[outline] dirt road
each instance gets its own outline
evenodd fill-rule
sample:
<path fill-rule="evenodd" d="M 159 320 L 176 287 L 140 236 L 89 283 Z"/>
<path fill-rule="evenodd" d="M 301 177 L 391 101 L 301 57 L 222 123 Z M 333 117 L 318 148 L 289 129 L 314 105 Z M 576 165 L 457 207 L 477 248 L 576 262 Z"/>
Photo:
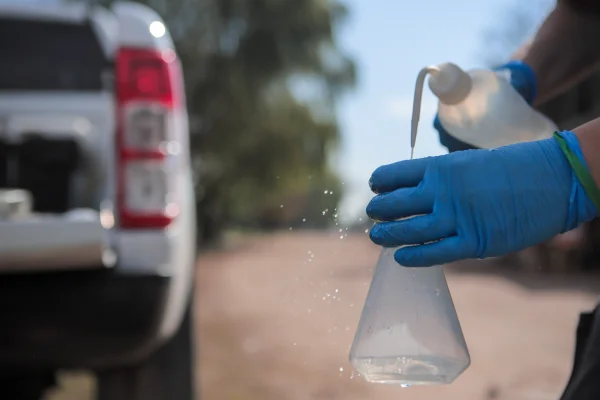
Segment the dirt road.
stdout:
<path fill-rule="evenodd" d="M 465 264 L 446 268 L 450 287 L 472 358 L 471 367 L 450 386 L 401 388 L 366 383 L 353 375 L 347 356 L 371 277 L 378 251 L 362 233 L 340 239 L 339 233 L 289 233 L 242 240 L 231 249 L 207 253 L 200 258 L 198 265 L 197 289 L 199 380 L 203 395 L 202 400 L 426 400 L 556 400 L 563 387 L 571 367 L 574 331 L 579 312 L 593 306 L 596 292 L 600 292 L 600 282 L 590 277 L 507 276 L 488 264 Z M 91 399 L 92 384 L 89 379 L 67 378 L 52 400 Z"/>
<path fill-rule="evenodd" d="M 366 383 L 353 375 L 347 356 L 368 287 L 378 250 L 370 244 L 366 236 L 357 234 L 340 239 L 339 233 L 290 233 L 247 240 L 226 252 L 213 252 L 202 256 L 199 262 L 198 291 L 200 381 L 204 400 L 259 400 L 391 399 L 414 400 L 435 399 L 456 400 L 545 400 L 556 399 L 564 385 L 571 367 L 574 330 L 579 312 L 593 306 L 595 280 L 568 278 L 519 278 L 520 282 L 492 273 L 491 266 L 479 265 L 476 273 L 449 268 L 448 279 L 472 358 L 472 365 L 454 384 L 447 386 L 405 389 Z"/>

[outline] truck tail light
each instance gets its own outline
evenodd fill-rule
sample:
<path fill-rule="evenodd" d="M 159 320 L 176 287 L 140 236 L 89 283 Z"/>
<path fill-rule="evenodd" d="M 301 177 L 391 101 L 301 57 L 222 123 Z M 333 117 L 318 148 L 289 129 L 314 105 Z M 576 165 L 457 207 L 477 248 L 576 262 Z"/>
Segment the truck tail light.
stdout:
<path fill-rule="evenodd" d="M 175 112 L 184 105 L 184 101 L 181 68 L 178 59 L 172 50 L 163 51 L 131 48 L 121 48 L 118 53 L 116 67 L 116 83 L 118 126 L 117 138 L 118 188 L 117 195 L 119 226 L 125 229 L 161 229 L 167 227 L 179 213 L 179 208 L 177 196 L 175 161 L 179 148 L 179 138 L 175 136 L 174 121 Z"/>

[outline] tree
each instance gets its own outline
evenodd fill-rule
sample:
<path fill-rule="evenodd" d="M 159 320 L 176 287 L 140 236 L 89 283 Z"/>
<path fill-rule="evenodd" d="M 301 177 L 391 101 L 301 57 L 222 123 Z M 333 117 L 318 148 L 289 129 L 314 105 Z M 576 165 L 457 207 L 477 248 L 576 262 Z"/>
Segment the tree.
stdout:
<path fill-rule="evenodd" d="M 141 0 L 162 15 L 171 33 L 183 63 L 191 131 L 193 158 L 198 180 L 197 195 L 199 222 L 206 239 L 214 239 L 226 224 L 239 223 L 262 227 L 278 227 L 299 221 L 302 214 L 316 215 L 316 207 L 335 208 L 341 194 L 341 185 L 329 162 L 329 158 L 339 142 L 339 132 L 335 112 L 335 100 L 355 83 L 354 63 L 336 45 L 335 30 L 347 15 L 346 7 L 332 0 Z M 294 82 L 307 82 L 314 88 L 308 101 L 300 101 L 294 90 Z M 314 201 L 315 193 L 331 189 L 336 194 L 324 197 L 321 202 Z M 328 220 L 321 218 L 322 226 Z"/>

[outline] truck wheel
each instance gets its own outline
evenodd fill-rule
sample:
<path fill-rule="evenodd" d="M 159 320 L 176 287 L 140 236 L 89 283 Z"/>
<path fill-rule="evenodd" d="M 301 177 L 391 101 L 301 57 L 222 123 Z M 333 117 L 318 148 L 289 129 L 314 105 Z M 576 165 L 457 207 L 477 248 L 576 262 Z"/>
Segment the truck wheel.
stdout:
<path fill-rule="evenodd" d="M 97 400 L 167 400 L 171 399 L 184 400 L 194 400 L 198 398 L 195 394 L 193 313 L 193 295 L 189 304 L 180 327 L 173 337 L 146 360 L 138 365 L 107 370 L 97 373 Z"/>

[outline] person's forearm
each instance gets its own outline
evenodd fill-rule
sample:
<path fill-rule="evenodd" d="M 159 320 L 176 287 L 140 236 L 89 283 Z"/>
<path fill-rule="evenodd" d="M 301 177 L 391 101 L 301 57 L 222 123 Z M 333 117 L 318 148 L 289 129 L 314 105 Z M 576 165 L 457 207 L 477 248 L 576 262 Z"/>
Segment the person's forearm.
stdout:
<path fill-rule="evenodd" d="M 513 55 L 513 59 L 519 59 L 531 66 L 536 74 L 538 83 L 538 92 L 535 103 L 539 105 L 567 90 L 590 75 L 599 66 L 600 58 L 600 46 L 598 42 L 600 35 L 600 14 L 591 12 L 582 12 L 570 5 L 573 1 L 562 0 L 558 2 L 557 6 L 548 16 L 533 39 Z"/>
<path fill-rule="evenodd" d="M 582 152 L 591 174 L 597 186 L 600 187 L 600 118 L 591 121 L 574 129 L 573 131 L 576 135 L 579 141 Z"/>

